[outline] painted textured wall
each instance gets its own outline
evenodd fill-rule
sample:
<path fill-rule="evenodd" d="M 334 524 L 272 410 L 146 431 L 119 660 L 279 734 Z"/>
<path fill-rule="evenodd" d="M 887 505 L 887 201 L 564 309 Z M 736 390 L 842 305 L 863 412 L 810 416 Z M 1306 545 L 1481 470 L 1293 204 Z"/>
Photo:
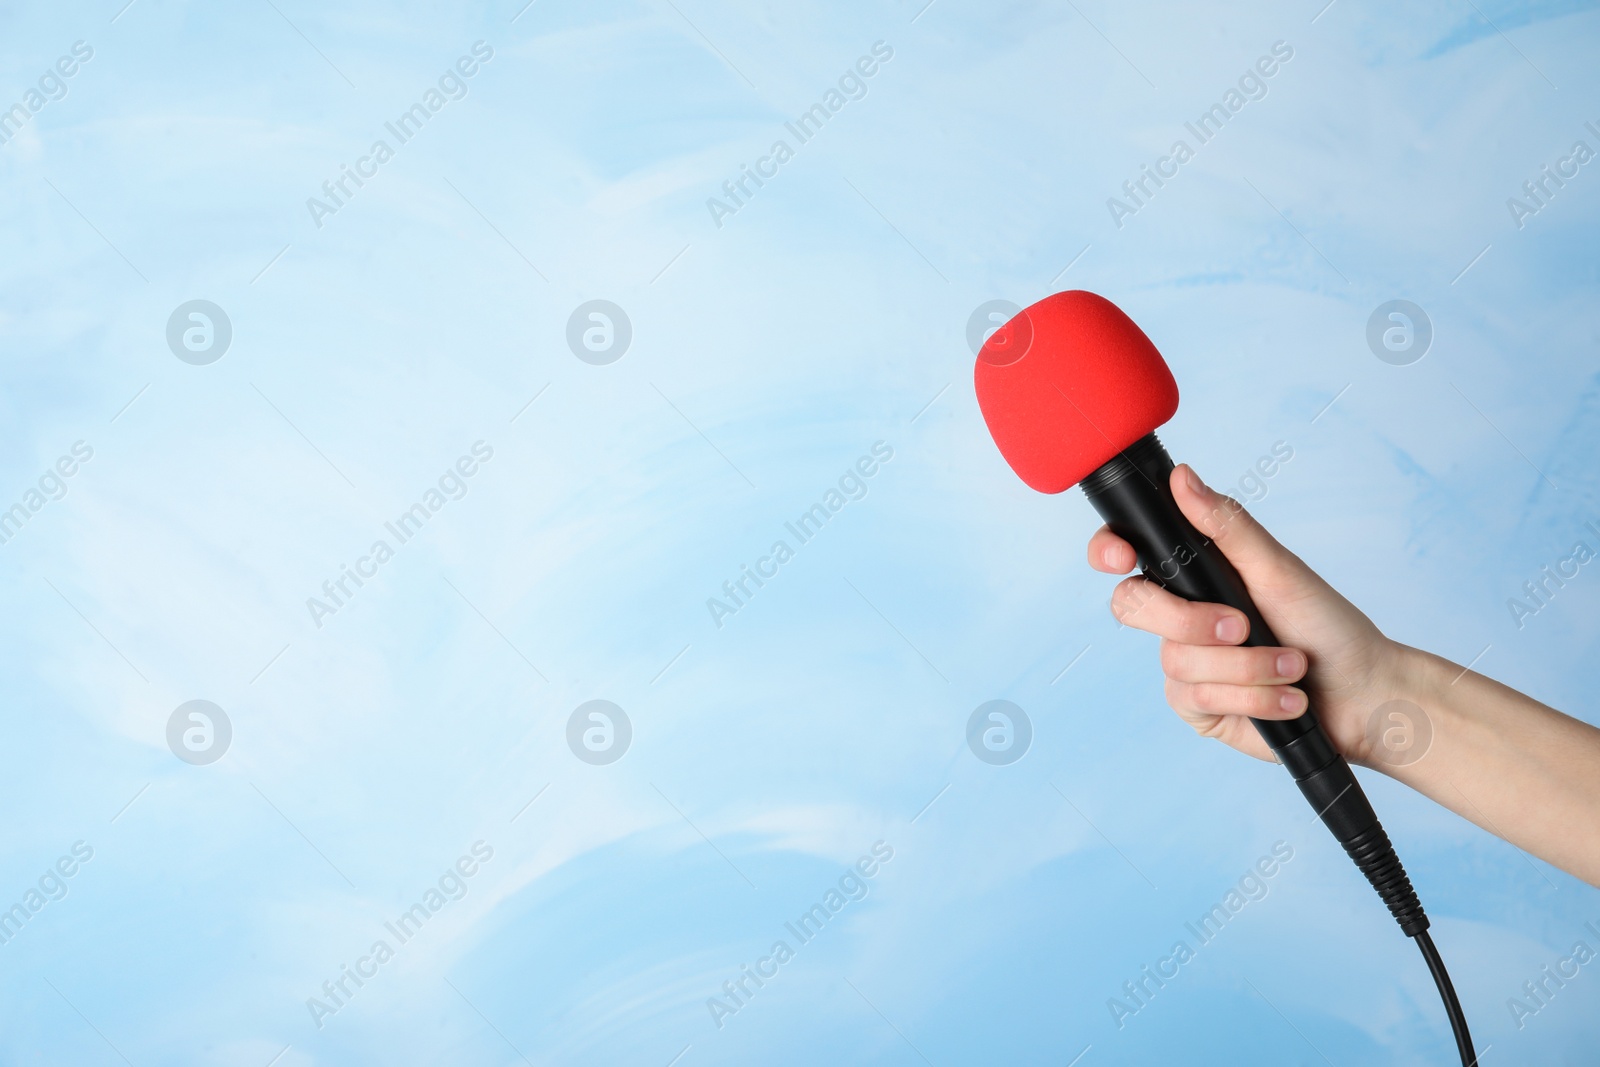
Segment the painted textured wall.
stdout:
<path fill-rule="evenodd" d="M 214 1064 L 1443 1063 L 1454 1053 L 1424 966 L 1282 773 L 1197 738 L 1164 707 L 1153 638 L 1115 626 L 1082 548 L 1096 521 L 1078 493 L 1039 497 L 1014 478 L 987 437 L 971 391 L 972 345 L 1012 307 L 1075 286 L 1107 294 L 1138 320 L 1174 367 L 1184 404 L 1162 436 L 1401 640 L 1440 652 L 1594 722 L 1600 571 L 1590 564 L 1539 603 L 1523 587 L 1600 537 L 1600 256 L 1600 4 L 1467 4 L 727 3 L 716 0 L 399 5 L 111 0 L 0 14 L 0 272 L 0 557 L 4 702 L 0 916 L 0 1063 Z M 1364 777 L 1420 890 L 1489 1064 L 1590 1063 L 1600 964 L 1585 966 L 1531 1015 L 1508 1003 L 1582 941 L 1600 951 L 1600 894 L 1384 779 Z M 969 719 L 988 700 L 1015 703 L 1012 735 L 969 745 Z M 1124 991 L 1183 944 L 1190 958 L 1138 1000 Z M 1234 889 L 1245 902 L 1208 938 L 1193 926 Z"/>

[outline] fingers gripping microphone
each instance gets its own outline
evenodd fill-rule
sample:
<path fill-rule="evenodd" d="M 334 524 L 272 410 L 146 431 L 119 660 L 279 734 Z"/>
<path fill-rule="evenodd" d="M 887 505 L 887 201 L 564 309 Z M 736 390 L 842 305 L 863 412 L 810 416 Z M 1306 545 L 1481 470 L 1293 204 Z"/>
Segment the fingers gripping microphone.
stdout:
<path fill-rule="evenodd" d="M 1247 645 L 1276 647 L 1279 643 L 1253 602 L 1241 577 L 1215 543 L 1187 521 L 1170 492 L 1169 478 L 1175 464 L 1153 432 L 1177 411 L 1178 389 L 1170 371 L 1147 336 L 1115 304 L 1087 291 L 1070 291 L 1049 296 L 1019 313 L 991 336 L 980 351 L 975 372 L 976 392 L 988 429 L 1006 461 L 1029 487 L 1056 494 L 1078 483 L 1110 529 L 1134 546 L 1143 575 L 1184 599 L 1226 604 L 1241 611 L 1250 623 Z M 1406 935 L 1417 940 L 1443 997 L 1464 1064 L 1475 1062 L 1468 1032 L 1448 976 L 1428 933 L 1429 921 L 1390 842 L 1352 770 L 1325 735 L 1313 707 L 1295 719 L 1251 721 L 1318 814 L 1382 898 Z"/>

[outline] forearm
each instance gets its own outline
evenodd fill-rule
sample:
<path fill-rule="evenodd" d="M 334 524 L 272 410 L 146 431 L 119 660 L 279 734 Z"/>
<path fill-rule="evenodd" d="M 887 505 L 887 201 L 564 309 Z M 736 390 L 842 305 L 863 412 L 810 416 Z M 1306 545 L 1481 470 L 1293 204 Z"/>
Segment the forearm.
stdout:
<path fill-rule="evenodd" d="M 1496 682 L 1431 654 L 1400 646 L 1397 692 L 1423 710 L 1433 737 L 1425 754 L 1411 763 L 1392 763 L 1376 758 L 1370 764 L 1496 835 L 1594 885 L 1600 886 L 1600 731 Z"/>

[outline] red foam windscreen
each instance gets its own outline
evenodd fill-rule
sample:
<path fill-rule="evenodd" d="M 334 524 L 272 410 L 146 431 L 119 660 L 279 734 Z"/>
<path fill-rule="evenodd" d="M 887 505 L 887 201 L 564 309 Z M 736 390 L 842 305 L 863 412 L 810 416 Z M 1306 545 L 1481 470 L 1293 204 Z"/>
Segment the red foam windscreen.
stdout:
<path fill-rule="evenodd" d="M 1047 494 L 1070 488 L 1127 447 L 1169 420 L 1178 408 L 1177 384 L 1157 349 L 1135 323 L 1110 301 L 1093 293 L 1075 290 L 1054 294 L 1026 308 L 995 332 L 982 346 L 975 369 L 976 393 L 989 431 L 1008 464 L 1029 487 Z"/>

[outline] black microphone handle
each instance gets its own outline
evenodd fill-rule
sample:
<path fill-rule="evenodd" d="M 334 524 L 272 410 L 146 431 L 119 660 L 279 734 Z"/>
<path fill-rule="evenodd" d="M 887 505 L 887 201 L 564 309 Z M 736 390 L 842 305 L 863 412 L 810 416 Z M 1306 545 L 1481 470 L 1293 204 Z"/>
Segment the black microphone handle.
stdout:
<path fill-rule="evenodd" d="M 1246 646 L 1276 646 L 1280 644 L 1252 601 L 1241 577 L 1214 542 L 1198 531 L 1181 512 L 1172 496 L 1169 479 L 1175 463 L 1152 432 L 1097 469 L 1082 482 L 1086 496 L 1112 531 L 1134 546 L 1144 576 L 1184 599 L 1225 604 L 1243 612 L 1251 624 Z M 1406 935 L 1414 938 L 1428 928 L 1429 922 L 1390 842 L 1351 768 L 1327 738 L 1313 707 L 1294 720 L 1250 720 L 1320 817 L 1379 893 Z"/>

